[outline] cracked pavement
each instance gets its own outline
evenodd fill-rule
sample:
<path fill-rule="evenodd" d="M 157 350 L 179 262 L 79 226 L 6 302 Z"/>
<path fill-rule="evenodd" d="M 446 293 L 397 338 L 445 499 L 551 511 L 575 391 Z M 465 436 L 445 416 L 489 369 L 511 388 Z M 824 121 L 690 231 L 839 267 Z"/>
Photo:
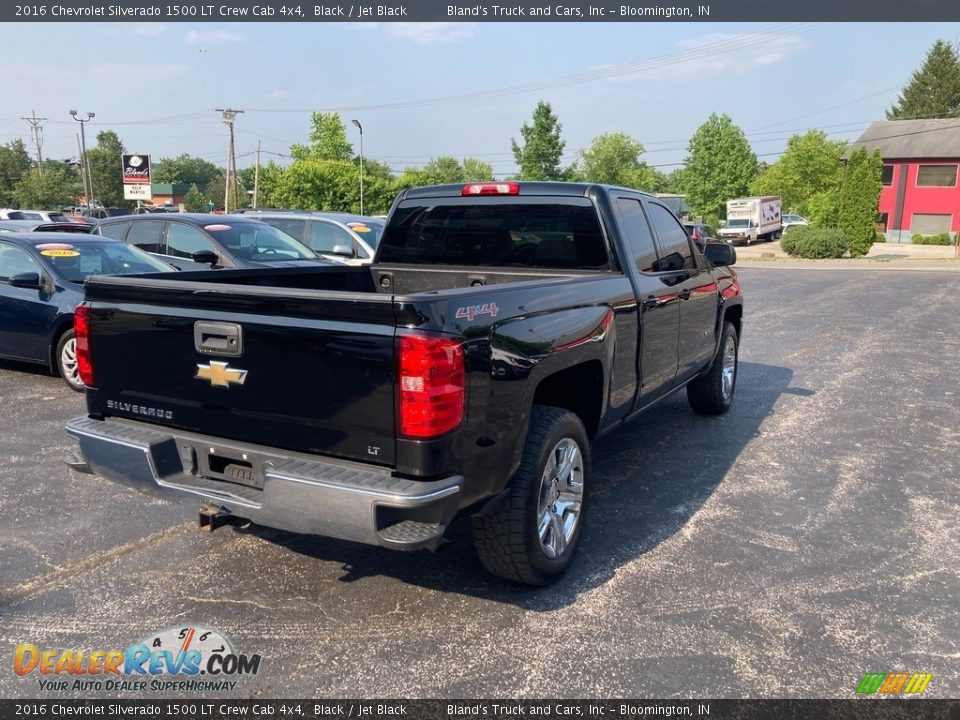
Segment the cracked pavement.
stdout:
<path fill-rule="evenodd" d="M 740 271 L 747 301 L 735 408 L 721 419 L 695 416 L 680 393 L 596 444 L 587 532 L 572 570 L 556 586 L 542 590 L 514 586 L 485 575 L 471 548 L 467 522 L 453 526 L 444 552 L 407 554 L 249 526 L 196 532 L 196 506 L 152 499 L 95 477 L 72 474 L 60 460 L 73 447 L 61 427 L 83 409 L 82 398 L 41 370 L 0 362 L 0 392 L 6 413 L 0 440 L 0 697 L 43 697 L 35 676 L 20 678 L 12 672 L 13 649 L 19 641 L 55 649 L 122 649 L 155 630 L 194 623 L 220 629 L 240 652 L 264 655 L 259 675 L 244 677 L 232 697 L 850 697 L 864 672 L 933 672 L 927 697 L 956 697 L 960 691 L 960 368 L 960 273 L 853 270 L 771 270 L 750 266 Z"/>

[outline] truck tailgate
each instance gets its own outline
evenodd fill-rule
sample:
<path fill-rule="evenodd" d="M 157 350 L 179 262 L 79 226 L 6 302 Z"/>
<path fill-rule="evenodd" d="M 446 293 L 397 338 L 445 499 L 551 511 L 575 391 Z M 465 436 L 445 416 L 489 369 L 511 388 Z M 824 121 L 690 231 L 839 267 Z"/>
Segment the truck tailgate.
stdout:
<path fill-rule="evenodd" d="M 135 287 L 111 278 L 88 281 L 86 294 L 90 309 L 90 347 L 95 386 L 87 392 L 90 415 L 124 417 L 219 437 L 387 465 L 395 461 L 395 326 L 392 297 L 386 294 L 337 292 L 335 298 L 323 291 L 230 286 L 216 292 L 198 283 L 170 281 L 151 282 L 149 287 Z"/>

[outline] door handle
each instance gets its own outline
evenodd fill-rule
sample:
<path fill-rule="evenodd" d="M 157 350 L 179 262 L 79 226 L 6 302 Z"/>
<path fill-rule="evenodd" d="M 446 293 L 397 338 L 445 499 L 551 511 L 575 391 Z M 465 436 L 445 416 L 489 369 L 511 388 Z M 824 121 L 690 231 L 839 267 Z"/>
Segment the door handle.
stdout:
<path fill-rule="evenodd" d="M 658 307 L 661 303 L 660 299 L 656 297 L 651 295 L 642 301 L 642 304 L 645 309 L 652 309 Z"/>
<path fill-rule="evenodd" d="M 686 300 L 690 298 L 691 294 L 690 288 L 679 291 L 678 296 L 680 300 Z"/>

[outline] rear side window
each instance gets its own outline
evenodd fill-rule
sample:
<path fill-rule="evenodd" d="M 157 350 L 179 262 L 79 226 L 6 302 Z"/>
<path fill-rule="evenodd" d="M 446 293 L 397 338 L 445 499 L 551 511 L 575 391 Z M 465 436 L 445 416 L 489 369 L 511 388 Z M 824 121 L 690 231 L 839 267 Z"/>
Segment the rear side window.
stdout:
<path fill-rule="evenodd" d="M 302 219 L 280 218 L 259 218 L 264 222 L 282 231 L 303 242 L 306 220 Z"/>
<path fill-rule="evenodd" d="M 696 269 L 687 233 L 671 212 L 661 205 L 652 202 L 648 204 L 651 220 L 658 233 L 661 247 L 660 260 L 657 266 L 658 271 L 668 271 L 691 270 Z"/>
<path fill-rule="evenodd" d="M 128 222 L 118 222 L 116 223 L 101 223 L 96 230 L 96 234 L 119 240 L 124 240 L 129 229 L 132 223 Z"/>
<path fill-rule="evenodd" d="M 162 237 L 164 224 L 162 220 L 151 220 L 142 222 L 131 222 L 129 231 L 125 241 L 147 252 L 161 253 L 165 251 Z M 111 238 L 106 229 L 104 235 Z"/>
<path fill-rule="evenodd" d="M 426 198 L 408 201 L 397 208 L 381 239 L 379 262 L 471 266 L 525 267 L 582 270 L 605 270 L 609 268 L 609 260 L 596 209 L 586 198 L 573 198 L 562 203 L 547 198 L 499 198 L 487 200 L 472 198 Z"/>

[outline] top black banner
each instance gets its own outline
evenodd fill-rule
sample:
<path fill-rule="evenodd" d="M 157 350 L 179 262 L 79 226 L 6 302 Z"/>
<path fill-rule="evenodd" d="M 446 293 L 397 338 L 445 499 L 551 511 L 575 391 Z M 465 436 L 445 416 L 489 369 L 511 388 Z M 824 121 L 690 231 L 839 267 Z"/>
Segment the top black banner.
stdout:
<path fill-rule="evenodd" d="M 956 0 L 754 0 L 680 0 L 676 3 L 653 0 L 590 0 L 502 0 L 495 2 L 484 0 L 387 0 L 382 4 L 344 0 L 315 0 L 311 2 L 268 0 L 221 0 L 208 3 L 183 1 L 174 4 L 121 0 L 39 0 L 28 4 L 4 4 L 0 9 L 0 20 L 10 22 L 324 22 L 755 22 L 939 22 L 960 21 L 960 2 Z"/>

